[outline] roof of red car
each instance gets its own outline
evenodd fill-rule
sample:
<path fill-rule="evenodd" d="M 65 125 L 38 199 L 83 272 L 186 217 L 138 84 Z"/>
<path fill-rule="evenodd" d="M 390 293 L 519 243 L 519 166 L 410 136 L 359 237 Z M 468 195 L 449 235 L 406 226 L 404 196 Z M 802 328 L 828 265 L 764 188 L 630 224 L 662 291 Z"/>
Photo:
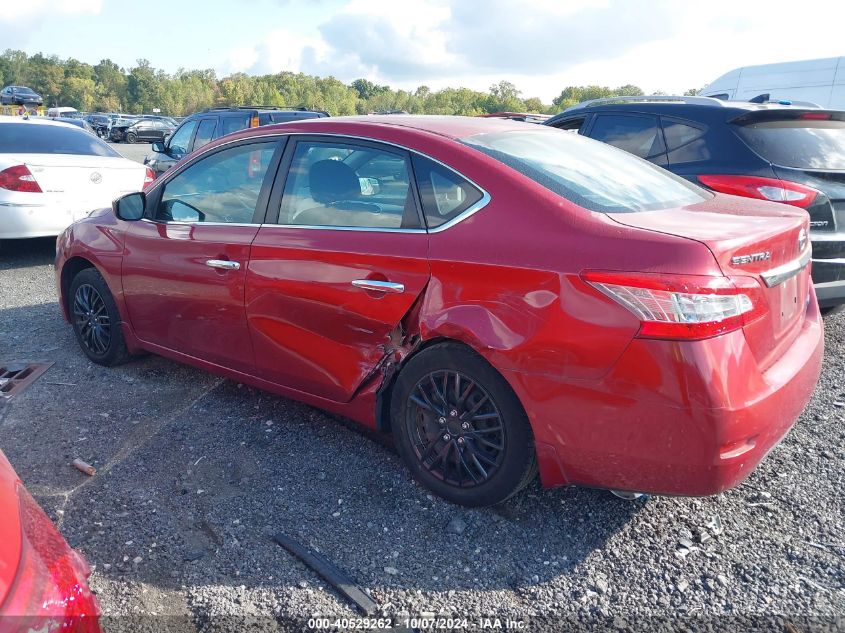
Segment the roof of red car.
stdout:
<path fill-rule="evenodd" d="M 364 115 L 359 116 L 319 118 L 297 121 L 295 125 L 332 128 L 336 123 L 350 123 L 379 126 L 393 126 L 417 129 L 451 138 L 462 138 L 482 133 L 499 132 L 510 130 L 525 130 L 528 124 L 533 130 L 542 129 L 535 125 L 506 119 L 473 117 L 445 115 Z M 292 123 L 283 123 L 276 127 L 283 129 Z"/>

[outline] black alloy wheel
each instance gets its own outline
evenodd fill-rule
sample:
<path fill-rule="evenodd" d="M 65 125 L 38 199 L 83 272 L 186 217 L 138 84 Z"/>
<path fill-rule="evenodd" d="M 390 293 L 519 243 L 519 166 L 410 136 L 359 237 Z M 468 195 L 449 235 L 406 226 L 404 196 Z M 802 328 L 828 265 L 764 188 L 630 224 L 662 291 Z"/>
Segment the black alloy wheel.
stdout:
<path fill-rule="evenodd" d="M 86 283 L 78 286 L 73 299 L 73 313 L 74 325 L 79 333 L 80 339 L 84 347 L 93 354 L 100 356 L 106 353 L 111 342 L 112 325 L 103 298 L 93 286 Z"/>
<path fill-rule="evenodd" d="M 116 304 L 105 280 L 96 268 L 85 268 L 74 276 L 67 293 L 68 311 L 75 335 L 81 348 L 88 358 L 98 364 L 108 366 L 116 365 L 124 362 L 130 358 L 126 345 L 121 325 L 121 317 Z"/>
<path fill-rule="evenodd" d="M 401 369 L 390 392 L 391 426 L 398 450 L 414 478 L 423 485 L 451 502 L 468 506 L 485 506 L 503 502 L 530 483 L 537 473 L 536 455 L 530 423 L 518 398 L 502 375 L 481 356 L 469 347 L 455 342 L 442 342 L 424 349 L 409 359 Z"/>
<path fill-rule="evenodd" d="M 417 382 L 411 394 L 405 421 L 408 435 L 412 440 L 414 453 L 421 464 L 435 477 L 454 486 L 463 487 L 476 486 L 490 480 L 502 465 L 507 438 L 500 411 L 488 393 L 470 377 L 459 371 L 442 370 L 429 373 Z"/>

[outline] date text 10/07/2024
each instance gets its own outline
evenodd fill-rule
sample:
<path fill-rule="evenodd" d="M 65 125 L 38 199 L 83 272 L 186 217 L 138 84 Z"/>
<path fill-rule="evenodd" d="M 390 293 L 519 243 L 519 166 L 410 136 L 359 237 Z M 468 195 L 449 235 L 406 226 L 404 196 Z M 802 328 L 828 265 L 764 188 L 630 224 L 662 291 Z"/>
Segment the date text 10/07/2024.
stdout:
<path fill-rule="evenodd" d="M 526 630 L 526 622 L 522 620 L 495 617 L 463 618 L 433 617 L 367 618 L 310 618 L 307 623 L 308 629 L 323 630 L 368 630 L 391 629 L 398 627 L 415 630 Z"/>

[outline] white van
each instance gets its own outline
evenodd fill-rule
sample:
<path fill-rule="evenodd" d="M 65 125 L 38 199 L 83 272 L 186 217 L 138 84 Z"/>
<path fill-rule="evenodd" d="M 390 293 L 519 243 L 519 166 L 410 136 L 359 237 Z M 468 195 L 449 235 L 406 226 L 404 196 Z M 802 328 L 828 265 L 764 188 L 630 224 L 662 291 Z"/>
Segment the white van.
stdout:
<path fill-rule="evenodd" d="M 64 117 L 78 113 L 77 109 L 70 107 L 52 107 L 47 110 L 47 117 Z"/>
<path fill-rule="evenodd" d="M 770 96 L 760 99 L 773 101 L 784 100 L 814 103 L 826 109 L 845 110 L 845 57 L 834 57 L 811 60 L 742 67 L 731 71 L 718 78 L 701 91 L 700 95 L 735 101 L 746 101 L 766 95 Z"/>

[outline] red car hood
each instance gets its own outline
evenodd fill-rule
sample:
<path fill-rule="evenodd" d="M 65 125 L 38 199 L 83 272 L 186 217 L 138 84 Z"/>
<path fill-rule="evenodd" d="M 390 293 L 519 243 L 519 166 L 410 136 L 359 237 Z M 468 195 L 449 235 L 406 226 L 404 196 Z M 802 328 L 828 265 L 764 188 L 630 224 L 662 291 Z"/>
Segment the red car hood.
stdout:
<path fill-rule="evenodd" d="M 21 526 L 19 518 L 19 500 L 16 488 L 20 483 L 19 478 L 3 453 L 0 450 L 0 518 L 0 576 L 0 605 L 2 605 L 16 576 L 21 554 Z"/>

